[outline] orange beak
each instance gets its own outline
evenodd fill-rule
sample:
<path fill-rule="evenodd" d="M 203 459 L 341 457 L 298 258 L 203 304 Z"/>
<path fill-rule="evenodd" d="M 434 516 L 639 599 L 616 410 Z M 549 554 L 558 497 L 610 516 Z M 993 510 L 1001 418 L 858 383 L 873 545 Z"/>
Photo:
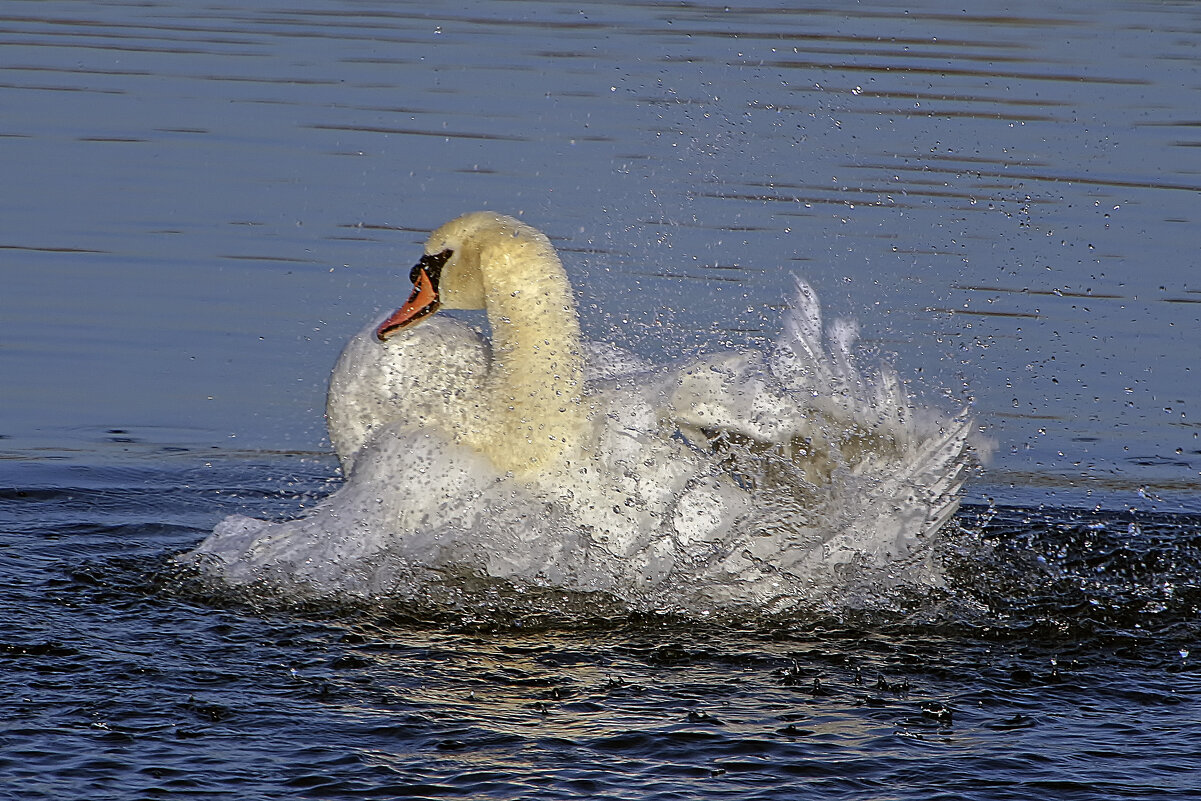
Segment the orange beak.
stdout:
<path fill-rule="evenodd" d="M 382 342 L 395 332 L 412 324 L 437 311 L 440 305 L 437 291 L 426 269 L 419 264 L 413 271 L 414 289 L 405 304 L 386 319 L 376 330 L 376 337 Z"/>

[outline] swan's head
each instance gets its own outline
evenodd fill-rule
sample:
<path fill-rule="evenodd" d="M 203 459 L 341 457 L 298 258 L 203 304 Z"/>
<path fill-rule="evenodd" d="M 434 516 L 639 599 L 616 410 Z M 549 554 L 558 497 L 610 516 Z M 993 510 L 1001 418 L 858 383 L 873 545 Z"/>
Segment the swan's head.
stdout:
<path fill-rule="evenodd" d="M 479 309 L 485 307 L 485 280 L 483 264 L 496 256 L 496 248 L 507 251 L 527 245 L 550 248 L 549 240 L 535 229 L 511 217 L 491 212 L 473 212 L 446 223 L 433 232 L 425 244 L 423 256 L 410 272 L 413 290 L 405 304 L 379 326 L 375 334 L 382 342 L 394 333 L 432 314 L 442 307 L 450 309 Z"/>

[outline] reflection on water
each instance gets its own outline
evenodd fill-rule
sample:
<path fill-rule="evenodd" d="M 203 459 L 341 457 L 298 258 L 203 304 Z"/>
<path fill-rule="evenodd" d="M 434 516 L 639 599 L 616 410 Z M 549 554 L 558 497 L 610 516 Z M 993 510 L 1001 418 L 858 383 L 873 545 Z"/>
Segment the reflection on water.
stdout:
<path fill-rule="evenodd" d="M 4 448 L 8 455 L 91 450 L 88 431 L 193 428 L 198 447 L 321 449 L 323 383 L 341 343 L 378 309 L 396 305 L 423 232 L 471 207 L 525 214 L 565 249 L 590 331 L 654 355 L 773 335 L 791 269 L 804 274 L 841 312 L 858 316 L 880 352 L 933 391 L 970 399 L 1000 448 L 980 490 L 1004 499 L 1047 481 L 1094 491 L 1072 502 L 1145 503 L 1123 486 L 1189 505 L 1201 468 L 1195 405 L 1201 290 L 1195 277 L 1201 162 L 1194 42 L 1201 13 L 1191 5 L 1083 4 L 1003 13 L 979 3 L 950 13 L 941 5 L 740 9 L 704 4 L 471 4 L 442 15 L 420 6 L 203 9 L 183 3 L 11 3 L 0 23 L 0 84 L 7 99 L 0 163 L 11 191 L 0 200 L 0 238 Z"/>
<path fill-rule="evenodd" d="M 1065 798 L 1189 797 L 1200 765 L 1194 740 L 1201 685 L 1195 663 L 1201 597 L 1194 579 L 1201 566 L 1197 515 L 968 508 L 944 543 L 955 580 L 947 593 L 918 597 L 894 612 L 711 621 L 616 615 L 591 603 L 564 621 L 565 599 L 554 598 L 551 612 L 504 605 L 500 594 L 441 616 L 403 605 L 282 605 L 199 589 L 165 567 L 169 554 L 190 547 L 221 511 L 294 516 L 309 498 L 324 496 L 329 466 L 282 455 L 223 454 L 200 466 L 191 455 L 161 458 L 157 467 L 0 463 L 0 653 L 6 741 L 0 752 L 0 776 L 24 798 L 105 797 L 275 798 L 284 795 L 345 797 L 628 797 L 847 798 L 874 791 L 899 799 L 1024 797 L 1034 783 L 1054 783 Z"/>

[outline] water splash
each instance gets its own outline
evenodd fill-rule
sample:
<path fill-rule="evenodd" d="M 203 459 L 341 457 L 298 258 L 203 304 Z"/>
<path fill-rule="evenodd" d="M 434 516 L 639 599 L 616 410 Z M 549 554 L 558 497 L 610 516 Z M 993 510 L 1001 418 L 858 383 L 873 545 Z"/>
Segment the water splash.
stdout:
<path fill-rule="evenodd" d="M 419 599 L 440 596 L 448 603 L 470 603 L 494 592 L 496 583 L 512 586 L 511 604 L 547 592 L 606 599 L 634 610 L 697 614 L 738 608 L 773 614 L 801 605 L 870 606 L 885 604 L 898 591 L 942 586 L 943 578 L 931 546 L 958 505 L 958 492 L 973 465 L 968 419 L 914 406 L 898 376 L 885 365 L 870 373 L 858 366 L 856 323 L 838 319 L 823 329 L 820 305 L 811 287 L 797 279 L 795 300 L 778 341 L 767 351 L 718 353 L 655 369 L 635 362 L 592 378 L 585 399 L 593 411 L 583 450 L 563 464 L 525 481 L 498 472 L 484 457 L 424 424 L 429 388 L 412 381 L 375 405 L 389 414 L 365 426 L 369 433 L 343 486 L 301 519 L 280 523 L 230 516 L 194 551 L 182 558 L 224 582 L 307 596 Z M 429 365 L 376 348 L 371 358 L 404 358 L 402 372 L 409 377 Z M 432 336 L 441 329 L 423 324 L 419 336 Z"/>

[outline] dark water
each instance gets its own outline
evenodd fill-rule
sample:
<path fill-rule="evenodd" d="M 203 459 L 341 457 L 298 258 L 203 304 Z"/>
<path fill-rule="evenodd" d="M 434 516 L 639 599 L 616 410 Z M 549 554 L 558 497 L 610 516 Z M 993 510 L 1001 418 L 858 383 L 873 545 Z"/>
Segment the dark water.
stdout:
<path fill-rule="evenodd" d="M 1201 352 L 1201 69 L 1201 7 L 1186 3 L 756 5 L 491 3 L 456 4 L 16 2 L 0 15 L 0 450 L 0 798 L 316 797 L 1100 799 L 1197 797 L 1201 516 L 1197 354 Z M 519 214 L 552 235 L 566 259 L 590 335 L 661 355 L 772 336 L 793 270 L 811 280 L 831 312 L 857 316 L 875 350 L 947 408 L 968 402 L 997 448 L 941 549 L 951 583 L 937 596 L 901 599 L 892 611 L 710 621 L 629 618 L 575 598 L 514 606 L 502 591 L 450 608 L 304 606 L 218 592 L 171 568 L 169 555 L 193 547 L 225 513 L 292 516 L 337 485 L 320 415 L 326 376 L 342 343 L 380 309 L 397 305 L 424 232 L 473 207 Z"/>
<path fill-rule="evenodd" d="M 324 493 L 330 463 L 226 454 L 203 466 L 186 457 L 103 468 L 34 465 L 18 483 L 10 467 L 0 499 L 0 653 L 4 795 L 14 798 L 286 797 L 737 798 L 1195 798 L 1201 754 L 1194 735 L 1201 711 L 1201 680 L 1197 660 L 1201 519 L 1167 514 L 968 507 L 943 552 L 953 582 L 940 597 L 916 598 L 890 612 L 715 621 L 410 609 L 382 604 L 371 607 L 294 606 L 203 589 L 167 566 L 166 556 L 195 543 L 221 511 L 237 508 L 262 515 L 296 513 L 302 499 Z"/>

